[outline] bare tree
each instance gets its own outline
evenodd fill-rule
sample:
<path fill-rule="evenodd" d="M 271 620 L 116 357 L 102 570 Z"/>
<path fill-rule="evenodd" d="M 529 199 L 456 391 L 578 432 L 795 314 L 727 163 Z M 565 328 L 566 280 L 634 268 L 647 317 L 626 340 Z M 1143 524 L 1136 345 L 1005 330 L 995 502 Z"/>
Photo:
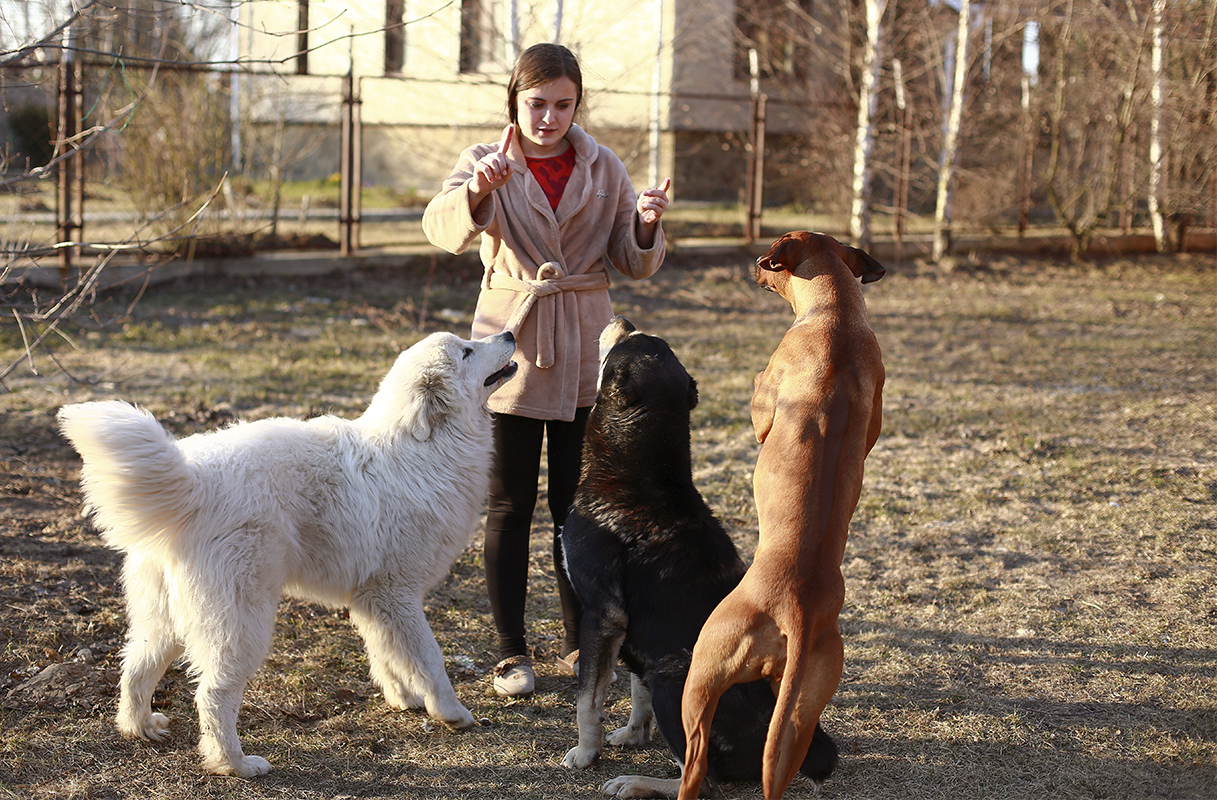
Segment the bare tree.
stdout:
<path fill-rule="evenodd" d="M 1159 252 L 1167 252 L 1170 246 L 1163 213 L 1161 196 L 1163 185 L 1164 161 L 1163 157 L 1162 128 L 1164 105 L 1164 18 L 1167 0 L 1152 0 L 1151 47 L 1151 110 L 1150 121 L 1148 209 L 1154 234 L 1156 247 Z"/>
<path fill-rule="evenodd" d="M 1053 78 L 1049 85 L 1052 93 L 1047 112 L 1049 151 L 1043 182 L 1048 201 L 1059 223 L 1071 233 L 1073 258 L 1083 258 L 1096 231 L 1122 202 L 1120 167 L 1125 144 L 1137 129 L 1148 93 L 1143 68 L 1148 56 L 1147 21 L 1132 2 L 1118 8 L 1096 0 L 1066 0 L 1059 25 L 1053 26 L 1048 37 L 1049 57 L 1053 64 Z"/>
<path fill-rule="evenodd" d="M 7 107 L 14 97 L 54 109 L 59 61 L 90 65 L 79 131 L 56 124 L 53 110 L 42 125 L 51 150 L 45 159 L 31 160 L 24 154 L 0 153 L 0 196 L 34 198 L 55 177 L 88 170 L 98 192 L 107 183 L 99 179 L 106 170 L 121 181 L 144 210 L 126 232 L 104 236 L 82 231 L 79 223 L 62 227 L 50 236 L 10 226 L 0 234 L 0 316 L 18 329 L 26 351 L 20 360 L 0 365 L 0 382 L 22 363 L 34 370 L 36 358 L 54 358 L 54 344 L 63 341 L 64 322 L 91 306 L 105 275 L 120 254 L 138 252 L 148 271 L 169 260 L 177 242 L 193 242 L 225 182 L 222 170 L 207 166 L 225 164 L 223 134 L 230 122 L 214 102 L 222 82 L 212 70 L 237 66 L 227 35 L 232 4 L 248 0 L 124 0 L 47 0 L 25 4 L 26 14 L 0 24 L 0 98 Z M 58 192 L 58 217 L 64 218 L 65 192 Z M 68 266 L 63 253 L 79 253 Z M 58 276 L 57 288 L 43 281 Z M 78 203 L 69 212 L 80 219 Z M 196 148 L 183 156 L 187 142 Z"/>
<path fill-rule="evenodd" d="M 850 227 L 851 237 L 858 247 L 869 248 L 871 237 L 871 156 L 874 146 L 874 132 L 878 93 L 879 76 L 882 66 L 882 21 L 886 10 L 887 0 L 865 0 L 866 18 L 866 34 L 863 52 L 856 132 Z"/>
<path fill-rule="evenodd" d="M 1217 2 L 1166 2 L 1153 7 L 1151 53 L 1157 42 L 1159 62 L 1151 54 L 1151 111 L 1158 124 L 1156 137 L 1152 132 L 1148 166 L 1151 171 L 1147 203 L 1156 195 L 1157 210 L 1161 217 L 1161 232 L 1155 227 L 1156 243 L 1165 250 L 1186 248 L 1187 228 L 1206 218 L 1217 222 L 1217 137 L 1212 134 L 1217 128 Z M 1157 152 L 1151 148 L 1157 138 Z"/>
<path fill-rule="evenodd" d="M 941 260 L 950 247 L 952 214 L 951 201 L 952 180 L 958 155 L 960 131 L 962 121 L 970 53 L 969 48 L 971 13 L 971 0 L 960 0 L 957 31 L 954 38 L 953 59 L 946 59 L 952 77 L 948 112 L 945 125 L 942 150 L 939 167 L 935 213 L 935 231 L 932 254 L 933 261 Z"/>

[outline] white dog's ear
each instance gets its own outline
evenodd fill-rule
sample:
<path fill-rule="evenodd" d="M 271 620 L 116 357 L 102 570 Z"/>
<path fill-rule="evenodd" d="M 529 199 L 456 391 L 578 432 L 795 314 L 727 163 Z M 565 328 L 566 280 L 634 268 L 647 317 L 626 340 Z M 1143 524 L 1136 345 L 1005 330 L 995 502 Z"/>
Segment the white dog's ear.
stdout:
<path fill-rule="evenodd" d="M 450 413 L 454 400 L 450 366 L 431 363 L 415 376 L 415 384 L 411 386 L 401 412 L 401 424 L 404 430 L 421 442 L 429 439 L 435 426 Z"/>
<path fill-rule="evenodd" d="M 454 363 L 439 334 L 434 334 L 402 353 L 386 376 L 361 419 L 368 429 L 377 435 L 390 437 L 406 433 L 419 441 L 426 441 L 432 436 L 434 428 L 457 404 L 457 388 L 454 384 Z"/>

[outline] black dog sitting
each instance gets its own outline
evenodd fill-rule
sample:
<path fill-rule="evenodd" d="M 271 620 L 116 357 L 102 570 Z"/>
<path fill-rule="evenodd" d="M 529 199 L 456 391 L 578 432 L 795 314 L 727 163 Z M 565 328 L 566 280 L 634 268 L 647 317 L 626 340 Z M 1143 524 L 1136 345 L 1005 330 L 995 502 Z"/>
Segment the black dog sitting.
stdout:
<path fill-rule="evenodd" d="M 632 711 L 628 724 L 608 737 L 609 744 L 639 746 L 648 742 L 653 718 L 678 764 L 684 761 L 685 741 L 679 708 L 691 650 L 708 615 L 742 578 L 746 568 L 727 534 L 691 481 L 690 412 L 698 403 L 697 386 L 664 340 L 640 333 L 625 318 L 615 317 L 600 337 L 601 367 L 599 393 L 585 433 L 581 481 L 561 535 L 567 570 L 582 606 L 577 703 L 579 742 L 563 759 L 567 767 L 586 768 L 601 754 L 603 703 L 619 655 L 631 671 Z M 721 698 L 712 727 L 709 772 L 700 796 L 720 797 L 716 781 L 760 780 L 763 748 L 775 698 L 766 681 L 737 685 Z M 629 797 L 676 797 L 679 781 L 624 775 L 603 785 L 604 793 Z M 837 762 L 836 745 L 818 728 L 801 771 L 817 783 L 828 777 Z"/>

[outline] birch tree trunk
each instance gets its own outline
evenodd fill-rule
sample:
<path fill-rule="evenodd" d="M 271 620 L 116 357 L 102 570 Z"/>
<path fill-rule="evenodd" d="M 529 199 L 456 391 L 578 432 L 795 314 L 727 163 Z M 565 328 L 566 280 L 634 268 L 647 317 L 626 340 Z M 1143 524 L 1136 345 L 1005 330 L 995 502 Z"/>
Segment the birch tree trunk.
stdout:
<path fill-rule="evenodd" d="M 1152 7 L 1151 93 L 1151 109 L 1149 154 L 1150 164 L 1148 209 L 1151 220 L 1157 252 L 1162 253 L 1170 252 L 1170 244 L 1162 207 L 1162 201 L 1164 164 L 1162 138 L 1162 119 L 1164 103 L 1163 90 L 1164 26 L 1163 19 L 1166 7 L 1166 0 L 1154 0 Z"/>
<path fill-rule="evenodd" d="M 850 223 L 850 234 L 855 245 L 864 249 L 869 247 L 871 240 L 871 157 L 874 141 L 874 120 L 876 115 L 878 83 L 881 66 L 881 26 L 887 0 L 866 0 L 867 34 L 864 48 L 857 122 L 852 203 Z"/>
<path fill-rule="evenodd" d="M 938 177 L 935 217 L 935 232 L 932 255 L 933 261 L 940 261 L 950 248 L 952 211 L 951 206 L 952 199 L 951 192 L 954 167 L 957 158 L 964 97 L 969 58 L 970 0 L 960 0 L 950 105 L 946 123 Z"/>

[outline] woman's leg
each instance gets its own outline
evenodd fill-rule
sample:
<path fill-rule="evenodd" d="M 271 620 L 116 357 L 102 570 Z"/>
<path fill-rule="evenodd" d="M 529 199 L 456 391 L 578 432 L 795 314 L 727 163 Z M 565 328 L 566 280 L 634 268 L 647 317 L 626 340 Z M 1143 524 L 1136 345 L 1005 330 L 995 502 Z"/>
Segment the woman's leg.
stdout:
<path fill-rule="evenodd" d="M 494 422 L 495 453 L 491 475 L 484 549 L 487 588 L 492 612 L 499 638 L 499 659 L 527 655 L 524 615 L 527 585 L 531 520 L 537 497 L 540 455 L 545 423 L 539 420 L 497 413 Z"/>
<path fill-rule="evenodd" d="M 590 408 L 578 408 L 574 422 L 547 422 L 548 495 L 550 510 L 554 520 L 553 554 L 564 627 L 564 640 L 558 653 L 563 658 L 578 648 L 581 609 L 566 571 L 560 537 L 561 528 L 572 505 L 580 476 L 582 445 Z"/>

